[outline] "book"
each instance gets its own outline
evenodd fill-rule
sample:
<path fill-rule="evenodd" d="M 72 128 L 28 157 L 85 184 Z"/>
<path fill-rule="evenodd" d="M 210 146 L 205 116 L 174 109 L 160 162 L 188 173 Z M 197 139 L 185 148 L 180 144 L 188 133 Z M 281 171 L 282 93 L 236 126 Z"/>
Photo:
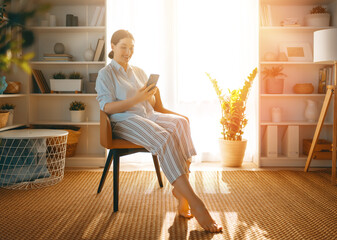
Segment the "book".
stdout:
<path fill-rule="evenodd" d="M 46 61 L 72 61 L 72 58 L 64 57 L 44 57 L 43 59 Z"/>
<path fill-rule="evenodd" d="M 323 85 L 322 80 L 323 69 L 321 69 L 323 68 L 319 69 L 319 76 L 318 91 L 316 92 L 320 93 L 324 93 L 323 89 Z"/>
<path fill-rule="evenodd" d="M 263 151 L 266 157 L 275 158 L 278 156 L 278 137 L 277 130 L 278 132 L 277 126 L 267 126 L 266 129 L 265 133 L 262 140 Z"/>
<path fill-rule="evenodd" d="M 105 42 L 104 39 L 98 39 L 94 55 L 93 61 L 99 61 L 101 54 L 102 54 Z"/>
<path fill-rule="evenodd" d="M 97 21 L 100 13 L 100 8 L 101 7 L 97 6 L 94 13 L 90 23 L 90 26 L 96 26 Z"/>
<path fill-rule="evenodd" d="M 104 18 L 105 12 L 105 7 L 102 7 L 96 23 L 96 26 L 101 26 Z"/>
<path fill-rule="evenodd" d="M 37 69 L 32 69 L 32 73 L 33 77 L 35 80 L 41 93 L 50 93 L 50 89 L 46 81 L 46 80 L 43 75 L 42 71 Z"/>
<path fill-rule="evenodd" d="M 283 154 L 287 157 L 295 157 L 295 158 L 299 157 L 299 126 L 288 126 L 282 140 L 282 150 Z"/>

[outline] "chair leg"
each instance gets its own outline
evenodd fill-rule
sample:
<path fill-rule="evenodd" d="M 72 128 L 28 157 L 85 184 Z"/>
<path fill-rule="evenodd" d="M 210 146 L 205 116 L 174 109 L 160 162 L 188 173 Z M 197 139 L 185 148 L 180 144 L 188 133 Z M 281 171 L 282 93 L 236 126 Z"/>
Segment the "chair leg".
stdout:
<path fill-rule="evenodd" d="M 163 185 L 160 171 L 160 168 L 157 156 L 156 155 L 152 155 L 153 159 L 153 160 L 155 167 L 156 172 L 159 184 L 159 185 L 162 189 Z"/>
<path fill-rule="evenodd" d="M 118 206 L 119 184 L 119 165 L 120 159 L 119 152 L 116 150 L 114 150 L 113 157 L 114 162 L 113 167 L 113 202 L 114 212 L 117 212 L 118 210 Z"/>
<path fill-rule="evenodd" d="M 112 161 L 112 150 L 110 150 L 106 161 L 104 169 L 100 182 L 97 193 L 100 193 L 102 189 L 107 175 L 111 165 Z"/>

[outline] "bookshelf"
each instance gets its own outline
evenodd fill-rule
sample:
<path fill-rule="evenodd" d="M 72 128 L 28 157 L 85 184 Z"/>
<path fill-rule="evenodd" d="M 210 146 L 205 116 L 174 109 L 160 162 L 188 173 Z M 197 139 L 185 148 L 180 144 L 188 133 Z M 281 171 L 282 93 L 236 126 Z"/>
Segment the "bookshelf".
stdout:
<path fill-rule="evenodd" d="M 325 94 L 318 93 L 319 73 L 320 69 L 328 66 L 322 64 L 318 64 L 311 61 L 301 61 L 297 62 L 289 61 L 266 61 L 264 56 L 269 52 L 279 54 L 280 42 L 302 42 L 309 43 L 313 53 L 313 33 L 318 30 L 336 28 L 337 26 L 337 0 L 331 0 L 321 1 L 317 0 L 260 0 L 260 11 L 259 46 L 259 68 L 261 72 L 265 67 L 282 66 L 287 77 L 285 78 L 283 94 L 268 94 L 266 90 L 264 76 L 260 73 L 259 80 L 259 133 L 258 137 L 259 145 L 257 152 L 256 161 L 257 165 L 261 167 L 305 167 L 306 157 L 303 153 L 303 139 L 312 139 L 317 123 L 307 121 L 304 115 L 307 99 L 317 102 L 319 112 L 324 100 Z M 316 27 L 306 26 L 305 20 L 305 15 L 309 13 L 311 9 L 321 3 L 326 8 L 331 15 L 330 26 L 324 27 Z M 282 140 L 289 132 L 290 126 L 294 126 L 298 127 L 298 132 L 296 136 L 299 153 L 298 157 L 289 157 L 284 154 L 286 142 Z M 268 131 L 269 126 L 276 127 L 277 131 L 274 135 L 270 133 L 276 141 L 277 156 L 268 155 L 265 150 L 268 146 L 264 139 Z M 330 140 L 332 139 L 332 108 L 330 108 L 328 113 L 321 133 L 320 138 Z M 297 94 L 293 92 L 293 86 L 299 83 L 312 83 L 315 91 L 311 94 Z M 282 110 L 282 122 L 272 122 L 271 111 L 272 107 L 280 107 Z M 299 26 L 281 26 L 281 22 L 286 18 L 297 18 Z M 320 167 L 324 167 L 331 166 L 331 160 L 313 160 L 313 166 Z M 263 20 L 261 14 L 265 14 L 267 13 Z"/>
<path fill-rule="evenodd" d="M 90 46 L 94 50 L 99 39 L 106 39 L 106 0 L 68 0 L 51 1 L 43 0 L 38 0 L 37 3 L 51 2 L 52 6 L 48 13 L 38 16 L 33 23 L 31 28 L 34 32 L 36 40 L 33 47 L 27 51 L 34 51 L 35 55 L 31 62 L 32 68 L 40 70 L 50 88 L 50 81 L 54 73 L 61 72 L 67 74 L 74 72 L 79 72 L 83 77 L 83 84 L 89 81 L 89 74 L 98 72 L 101 68 L 105 66 L 107 57 L 105 53 L 102 61 L 86 61 L 84 58 L 84 53 Z M 51 125 L 60 126 L 60 125 L 81 127 L 81 136 L 78 143 L 75 156 L 66 159 L 66 167 L 97 167 L 104 166 L 106 155 L 106 150 L 100 145 L 99 136 L 99 106 L 96 99 L 97 94 L 92 92 L 88 93 L 85 90 L 80 93 L 41 93 L 33 78 L 28 78 L 25 95 L 27 99 L 27 125 L 43 125 L 47 127 Z M 70 122 L 69 104 L 73 101 L 83 101 L 86 105 L 86 118 L 84 122 Z M 73 55 L 72 61 L 44 61 L 44 54 L 54 54 L 54 45 L 59 42 L 65 46 L 65 54 Z M 101 25 L 90 26 L 95 11 L 97 8 L 105 10 Z M 78 26 L 66 26 L 66 17 L 68 13 L 78 17 Z M 56 26 L 41 26 L 42 21 L 48 19 L 48 15 L 54 15 L 56 18 Z"/>

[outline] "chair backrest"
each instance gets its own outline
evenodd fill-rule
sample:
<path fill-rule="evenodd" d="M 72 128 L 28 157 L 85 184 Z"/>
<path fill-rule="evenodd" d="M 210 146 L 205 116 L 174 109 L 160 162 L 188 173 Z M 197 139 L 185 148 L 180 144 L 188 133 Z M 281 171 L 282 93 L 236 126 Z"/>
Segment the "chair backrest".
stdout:
<path fill-rule="evenodd" d="M 104 147 L 109 149 L 109 145 L 110 147 L 112 144 L 112 130 L 110 120 L 108 114 L 107 115 L 104 111 L 100 110 L 100 144 Z"/>

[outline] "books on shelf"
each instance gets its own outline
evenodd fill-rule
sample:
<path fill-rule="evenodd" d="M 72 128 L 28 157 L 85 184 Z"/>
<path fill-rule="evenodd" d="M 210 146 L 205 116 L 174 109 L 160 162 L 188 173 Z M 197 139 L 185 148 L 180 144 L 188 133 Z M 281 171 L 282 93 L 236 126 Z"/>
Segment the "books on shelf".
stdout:
<path fill-rule="evenodd" d="M 282 150 L 283 154 L 287 157 L 299 157 L 299 126 L 288 126 L 282 140 Z"/>
<path fill-rule="evenodd" d="M 90 22 L 90 26 L 100 26 L 102 25 L 105 13 L 105 8 L 104 6 L 102 7 L 97 6 L 95 10 L 92 18 Z"/>
<path fill-rule="evenodd" d="M 273 26 L 272 20 L 271 7 L 270 5 L 266 4 L 261 4 L 260 7 L 260 22 L 261 26 Z"/>
<path fill-rule="evenodd" d="M 96 26 L 101 26 L 102 25 L 105 13 L 105 7 L 102 7 L 96 23 Z"/>
<path fill-rule="evenodd" d="M 277 126 L 267 126 L 266 129 L 265 133 L 262 140 L 263 152 L 263 153 L 266 157 L 275 158 L 278 156 L 278 139 L 277 134 L 278 136 L 278 131 Z"/>
<path fill-rule="evenodd" d="M 69 54 L 44 54 L 43 59 L 45 61 L 72 61 L 72 58 L 73 56 Z"/>
<path fill-rule="evenodd" d="M 32 72 L 33 78 L 37 84 L 38 87 L 41 93 L 50 93 L 50 89 L 48 84 L 46 80 L 43 75 L 42 71 L 37 69 L 32 69 Z"/>
<path fill-rule="evenodd" d="M 326 66 L 328 67 L 321 68 L 319 71 L 319 78 L 318 89 L 318 93 L 326 93 L 326 88 L 328 85 L 332 85 L 334 84 L 333 80 L 334 72 L 334 68 L 331 66 Z"/>
<path fill-rule="evenodd" d="M 93 61 L 97 61 L 104 60 L 104 51 L 105 41 L 103 37 L 102 39 L 98 39 L 94 55 L 93 60 Z"/>

